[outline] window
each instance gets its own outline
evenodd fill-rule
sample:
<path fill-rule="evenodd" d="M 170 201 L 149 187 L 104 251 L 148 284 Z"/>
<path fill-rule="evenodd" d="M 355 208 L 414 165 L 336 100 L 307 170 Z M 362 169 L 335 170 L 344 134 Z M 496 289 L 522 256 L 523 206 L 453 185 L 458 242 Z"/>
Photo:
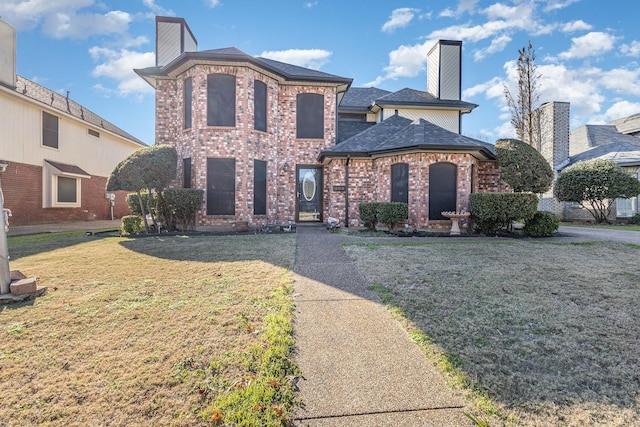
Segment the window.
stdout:
<path fill-rule="evenodd" d="M 265 83 L 256 79 L 254 82 L 254 129 L 257 130 L 266 132 L 267 128 L 267 87 Z"/>
<path fill-rule="evenodd" d="M 207 161 L 207 215 L 235 215 L 235 159 L 209 158 Z"/>
<path fill-rule="evenodd" d="M 615 202 L 616 208 L 616 217 L 621 218 L 628 218 L 632 217 L 637 213 L 638 201 L 638 197 L 633 197 L 631 198 L 617 198 Z M 640 173 L 634 176 L 640 180 Z"/>
<path fill-rule="evenodd" d="M 53 148 L 58 148 L 59 130 L 59 118 L 56 116 L 43 111 L 42 120 L 42 145 Z"/>
<path fill-rule="evenodd" d="M 296 129 L 297 138 L 306 139 L 320 139 L 324 138 L 324 96 L 317 94 L 297 94 Z"/>
<path fill-rule="evenodd" d="M 218 126 L 235 127 L 236 99 L 236 79 L 234 75 L 218 74 L 213 74 L 207 76 L 207 126 Z"/>
<path fill-rule="evenodd" d="M 397 202 L 408 203 L 408 177 L 409 165 L 406 163 L 398 163 L 391 166 L 391 202 Z"/>
<path fill-rule="evenodd" d="M 456 211 L 457 187 L 457 165 L 450 163 L 441 162 L 430 165 L 429 170 L 429 220 L 447 220 L 448 218 L 444 217 L 440 212 L 447 211 Z"/>
<path fill-rule="evenodd" d="M 254 160 L 254 215 L 266 215 L 266 194 L 267 184 L 266 180 L 267 170 L 267 162 L 258 160 Z"/>
<path fill-rule="evenodd" d="M 190 129 L 192 126 L 192 78 L 190 77 L 184 80 L 184 94 L 183 98 L 184 110 L 184 129 Z"/>
<path fill-rule="evenodd" d="M 81 186 L 82 178 L 91 179 L 89 174 L 77 166 L 48 160 L 45 160 L 43 170 L 43 208 L 60 208 L 81 207 Z"/>
<path fill-rule="evenodd" d="M 183 188 L 191 188 L 191 158 L 184 158 L 183 161 Z"/>
<path fill-rule="evenodd" d="M 60 204 L 63 203 L 77 203 L 77 186 L 78 180 L 77 178 L 73 178 L 61 176 L 56 176 L 57 185 L 56 198 L 56 203 Z"/>
<path fill-rule="evenodd" d="M 88 134 L 97 138 L 100 138 L 100 134 L 99 132 L 92 129 L 88 129 Z"/>

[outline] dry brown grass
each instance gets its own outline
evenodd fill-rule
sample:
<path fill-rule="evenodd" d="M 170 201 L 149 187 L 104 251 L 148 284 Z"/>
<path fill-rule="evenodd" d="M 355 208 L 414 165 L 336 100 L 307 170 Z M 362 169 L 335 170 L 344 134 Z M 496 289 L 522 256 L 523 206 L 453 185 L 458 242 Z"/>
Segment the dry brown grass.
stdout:
<path fill-rule="evenodd" d="M 441 348 L 465 376 L 485 390 L 504 417 L 485 417 L 492 426 L 513 424 L 527 426 L 563 425 L 568 426 L 602 425 L 619 426 L 640 425 L 640 318 L 637 307 L 640 300 L 640 248 L 633 245 L 600 242 L 593 244 L 552 244 L 529 241 L 473 241 L 408 246 L 410 245 L 367 244 L 347 246 L 346 250 L 366 278 L 384 291 L 392 304 L 401 307 L 407 317 Z"/>
<path fill-rule="evenodd" d="M 49 426 L 185 426 L 208 425 L 199 417 L 214 391 L 202 386 L 212 374 L 221 374 L 230 381 L 245 376 L 245 351 L 259 342 L 258 334 L 269 307 L 268 301 L 274 287 L 286 285 L 291 279 L 289 273 L 295 254 L 295 237 L 287 235 L 258 236 L 142 238 L 138 239 L 70 237 L 61 237 L 58 243 L 14 239 L 10 241 L 11 268 L 20 270 L 28 276 L 39 276 L 39 285 L 49 286 L 49 293 L 33 301 L 0 307 L 0 426 L 44 425 Z"/>

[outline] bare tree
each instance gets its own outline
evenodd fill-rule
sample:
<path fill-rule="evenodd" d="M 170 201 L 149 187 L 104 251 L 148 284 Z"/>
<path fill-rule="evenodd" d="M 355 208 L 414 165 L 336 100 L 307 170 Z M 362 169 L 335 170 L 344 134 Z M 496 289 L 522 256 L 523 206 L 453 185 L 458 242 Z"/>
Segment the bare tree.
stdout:
<path fill-rule="evenodd" d="M 515 128 L 518 139 L 522 140 L 533 146 L 534 142 L 534 130 L 536 125 L 535 112 L 538 106 L 539 96 L 539 80 L 541 76 L 537 71 L 535 51 L 530 41 L 528 45 L 518 50 L 519 56 L 517 61 L 518 79 L 518 88 L 517 97 L 515 98 L 505 83 L 504 88 L 504 92 L 509 109 L 511 113 L 511 123 Z"/>

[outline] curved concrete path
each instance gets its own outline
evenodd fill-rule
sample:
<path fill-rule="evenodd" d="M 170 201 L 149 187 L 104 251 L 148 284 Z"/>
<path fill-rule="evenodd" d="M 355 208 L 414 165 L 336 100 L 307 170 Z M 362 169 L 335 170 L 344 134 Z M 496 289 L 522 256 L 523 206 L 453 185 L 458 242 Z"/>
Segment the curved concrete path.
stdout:
<path fill-rule="evenodd" d="M 640 231 L 620 230 L 605 228 L 580 227 L 564 226 L 560 226 L 558 231 L 565 237 L 576 237 L 585 240 L 608 240 L 636 244 L 640 244 Z"/>
<path fill-rule="evenodd" d="M 401 326 L 381 303 L 374 292 L 367 289 L 367 283 L 346 255 L 340 244 L 348 237 L 329 233 L 324 227 L 298 225 L 297 230 L 297 253 L 295 265 L 294 299 L 296 307 L 295 331 L 297 350 L 296 358 L 303 375 L 298 384 L 302 406 L 294 415 L 294 424 L 298 426 L 465 426 L 473 424 L 462 414 L 463 399 L 448 386 Z"/>

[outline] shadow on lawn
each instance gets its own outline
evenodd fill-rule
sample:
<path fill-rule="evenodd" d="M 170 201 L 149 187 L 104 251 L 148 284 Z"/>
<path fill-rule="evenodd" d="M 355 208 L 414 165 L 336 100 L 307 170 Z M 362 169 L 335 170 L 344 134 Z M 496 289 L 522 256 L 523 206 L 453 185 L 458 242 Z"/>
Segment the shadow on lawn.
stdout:
<path fill-rule="evenodd" d="M 515 241 L 507 245 L 472 245 L 461 243 L 450 245 L 349 247 L 348 251 L 359 269 L 386 303 L 401 308 L 406 317 L 443 350 L 449 362 L 473 383 L 488 391 L 490 397 L 504 409 L 518 415 L 519 425 L 554 425 L 565 422 L 569 425 L 636 425 L 640 416 L 640 321 L 637 315 L 637 303 L 640 299 L 640 271 L 637 266 L 638 248 L 626 244 L 600 242 L 596 245 L 546 244 Z"/>
<path fill-rule="evenodd" d="M 185 234 L 172 236 L 153 236 L 123 240 L 119 243 L 125 248 L 132 251 L 154 257 L 178 261 L 213 262 L 261 261 L 286 268 L 293 268 L 293 260 L 291 255 L 292 247 L 295 247 L 295 234 L 226 235 Z"/>

